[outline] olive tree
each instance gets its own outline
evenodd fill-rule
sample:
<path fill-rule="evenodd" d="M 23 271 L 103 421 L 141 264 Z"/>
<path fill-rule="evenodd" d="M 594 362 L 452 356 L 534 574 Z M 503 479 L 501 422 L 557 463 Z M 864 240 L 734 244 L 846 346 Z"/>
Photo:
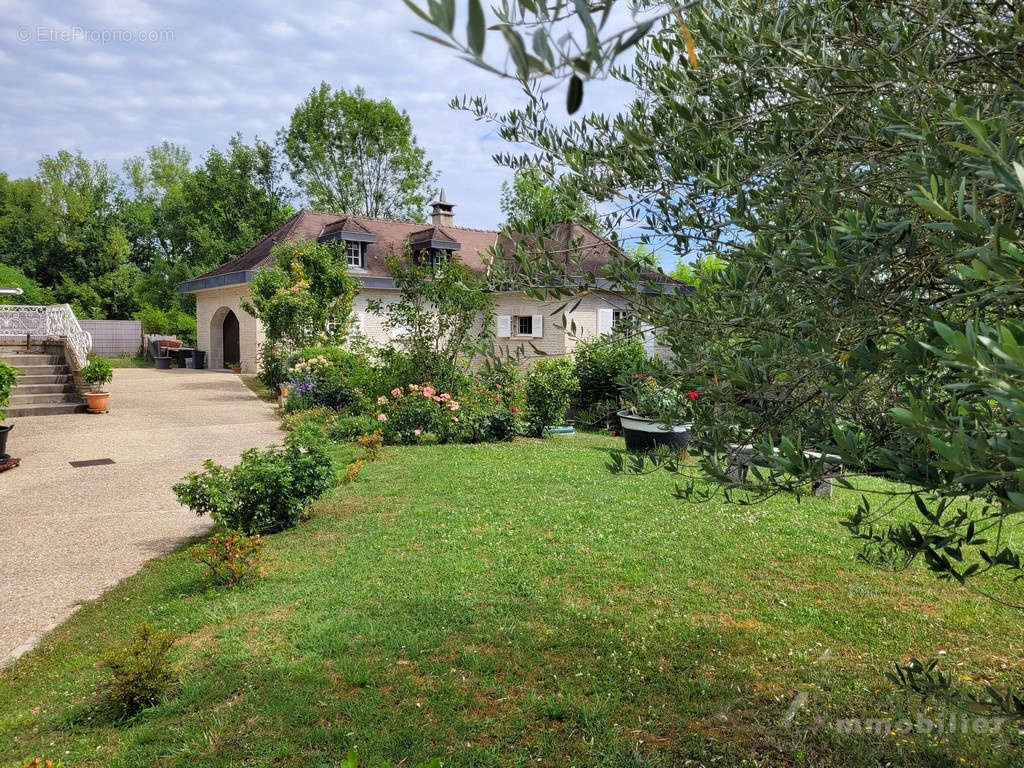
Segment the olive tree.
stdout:
<path fill-rule="evenodd" d="M 939 577 L 1020 608 L 1023 603 L 1019 529 L 1024 503 L 1024 183 L 1021 10 L 1012 4 L 974 0 L 918 0 L 764 3 L 747 0 L 642 3 L 596 2 L 509 0 L 488 29 L 479 0 L 468 0 L 464 18 L 454 2 L 432 2 L 417 12 L 435 27 L 435 36 L 484 68 L 523 83 L 526 104 L 505 114 L 494 114 L 479 96 L 455 104 L 495 123 L 504 138 L 533 148 L 529 155 L 500 155 L 505 165 L 540 164 L 567 170 L 594 199 L 616 200 L 622 217 L 641 222 L 645 241 L 722 265 L 703 275 L 694 295 L 652 302 L 641 267 L 623 258 L 612 264 L 604 275 L 632 293 L 645 321 L 661 329 L 680 379 L 703 382 L 694 435 L 700 461 L 684 466 L 667 457 L 654 463 L 682 474 L 678 495 L 692 499 L 723 492 L 743 503 L 784 491 L 800 492 L 831 469 L 822 454 L 837 455 L 847 470 L 843 482 L 864 492 L 859 509 L 844 525 L 864 544 L 864 559 L 897 569 L 919 559 Z M 893 675 L 900 684 L 923 693 L 938 691 L 1024 718 L 1024 701 L 1011 691 L 963 692 L 931 665 L 912 662 Z M 588 113 L 566 122 L 583 104 L 585 81 L 608 75 L 633 85 L 637 97 L 618 114 Z M 765 467 L 741 480 L 728 470 L 741 445 L 756 445 Z M 558 285 L 558 262 L 540 253 L 518 258 L 551 274 L 530 274 L 530 285 Z M 500 34 L 509 69 L 484 46 L 489 30 Z M 552 87 L 564 88 L 566 110 L 545 100 Z M 865 481 L 878 476 L 900 485 Z"/>

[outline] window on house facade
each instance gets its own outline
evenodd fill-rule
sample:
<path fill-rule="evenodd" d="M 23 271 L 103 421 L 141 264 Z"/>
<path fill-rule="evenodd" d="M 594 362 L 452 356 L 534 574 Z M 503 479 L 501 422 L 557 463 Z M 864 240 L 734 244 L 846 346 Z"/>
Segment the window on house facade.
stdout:
<path fill-rule="evenodd" d="M 348 267 L 361 269 L 364 268 L 364 244 L 357 241 L 345 241 L 346 262 Z"/>
<path fill-rule="evenodd" d="M 533 324 L 533 320 L 532 316 L 516 316 L 513 320 L 513 328 L 517 335 L 526 336 L 533 336 L 534 331 Z"/>
<path fill-rule="evenodd" d="M 613 310 L 612 315 L 612 329 L 619 332 L 626 332 L 634 330 L 637 322 L 635 314 L 628 310 Z"/>

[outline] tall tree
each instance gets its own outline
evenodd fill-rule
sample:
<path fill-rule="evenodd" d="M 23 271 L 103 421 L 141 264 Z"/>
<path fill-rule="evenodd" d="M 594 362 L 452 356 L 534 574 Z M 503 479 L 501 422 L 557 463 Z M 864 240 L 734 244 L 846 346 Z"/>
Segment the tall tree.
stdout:
<path fill-rule="evenodd" d="M 370 216 L 422 220 L 432 189 L 434 174 L 422 148 L 418 145 L 409 116 L 388 101 L 368 98 L 361 87 L 353 91 L 333 90 L 325 81 L 295 108 L 289 124 L 279 135 L 289 162 L 292 179 L 313 206 L 327 210 Z"/>
<path fill-rule="evenodd" d="M 1019 74 L 1024 63 L 1024 10 L 1013 4 L 939 0 L 760 3 L 754 0 L 636 4 L 647 16 L 606 36 L 598 19 L 622 4 L 512 1 L 498 11 L 515 78 L 532 94 L 527 107 L 492 116 L 481 99 L 465 105 L 498 121 L 503 137 L 538 147 L 541 163 L 572 168 L 588 189 L 617 193 L 653 236 L 670 238 L 680 255 L 698 251 L 719 256 L 728 267 L 702 278 L 695 298 L 652 302 L 635 292 L 646 319 L 665 329 L 680 380 L 703 382 L 694 432 L 703 454 L 697 477 L 738 493 L 765 494 L 794 489 L 827 471 L 826 461 L 803 449 L 838 454 L 852 476 L 879 475 L 907 485 L 887 486 L 881 504 L 864 502 L 846 525 L 864 542 L 864 559 L 900 567 L 917 558 L 950 583 L 988 584 L 1018 607 L 1024 605 L 1024 561 L 1018 540 L 1009 535 L 1024 516 L 1024 228 L 1024 113 Z M 589 114 L 568 125 L 551 114 L 540 90 L 564 79 L 567 112 L 580 110 L 586 77 L 613 72 L 637 88 L 638 98 L 617 116 Z M 485 27 L 479 13 L 470 12 L 465 41 L 454 31 L 452 6 L 432 2 L 420 11 L 456 49 L 483 65 Z M 917 663 L 899 669 L 898 682 L 917 691 L 947 693 L 953 683 Z M 743 482 L 725 470 L 737 445 L 757 445 L 768 468 Z M 1024 720 L 1024 696 L 989 690 L 963 696 Z M 611 266 L 608 276 L 628 288 L 641 282 L 637 269 L 626 261 Z M 639 43 L 632 66 L 614 68 L 615 58 Z M 684 481 L 679 493 L 698 497 L 708 485 Z M 666 467 L 691 472 L 670 460 Z"/>
<path fill-rule="evenodd" d="M 602 227 L 592 201 L 583 191 L 575 176 L 566 174 L 551 182 L 538 167 L 523 167 L 516 170 L 512 182 L 503 184 L 500 202 L 500 208 L 505 218 L 502 228 L 509 231 L 522 232 L 537 232 L 548 231 L 558 224 L 574 220 L 601 234 Z"/>

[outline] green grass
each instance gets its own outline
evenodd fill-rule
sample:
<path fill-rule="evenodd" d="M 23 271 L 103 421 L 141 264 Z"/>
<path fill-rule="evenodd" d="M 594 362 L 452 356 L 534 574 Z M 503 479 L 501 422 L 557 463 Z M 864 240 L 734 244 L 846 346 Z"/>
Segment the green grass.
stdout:
<path fill-rule="evenodd" d="M 603 467 L 615 438 L 579 436 L 498 445 L 395 448 L 314 508 L 311 519 L 267 542 L 264 579 L 240 591 L 206 590 L 198 566 L 177 553 L 157 559 L 47 636 L 41 646 L 0 676 L 0 765 L 22 766 L 38 754 L 76 766 L 331 766 L 356 745 L 367 765 L 411 764 L 437 757 L 452 766 L 872 766 L 1019 765 L 1019 753 L 1007 737 L 841 736 L 828 726 L 838 717 L 899 717 L 925 711 L 921 702 L 894 696 L 881 671 L 893 659 L 944 653 L 949 668 L 976 680 L 1019 681 L 1022 653 L 1019 614 L 936 581 L 918 568 L 897 575 L 862 565 L 837 522 L 855 503 L 849 493 L 830 500 L 777 497 L 764 506 L 685 505 L 671 498 L 673 478 L 611 476 Z M 100 705 L 98 657 L 127 638 L 142 619 L 179 636 L 172 654 L 182 682 L 168 701 L 122 724 Z M 782 722 L 795 694 L 809 697 L 789 727 Z M 338 461 L 352 460 L 356 449 L 343 446 Z"/>
<path fill-rule="evenodd" d="M 121 356 L 106 357 L 98 356 L 107 361 L 114 368 L 152 368 L 154 364 L 152 360 L 146 357 L 138 356 L 121 355 Z"/>
<path fill-rule="evenodd" d="M 262 400 L 276 405 L 278 401 L 278 394 L 272 389 L 268 387 L 255 375 L 240 375 L 242 382 Z"/>

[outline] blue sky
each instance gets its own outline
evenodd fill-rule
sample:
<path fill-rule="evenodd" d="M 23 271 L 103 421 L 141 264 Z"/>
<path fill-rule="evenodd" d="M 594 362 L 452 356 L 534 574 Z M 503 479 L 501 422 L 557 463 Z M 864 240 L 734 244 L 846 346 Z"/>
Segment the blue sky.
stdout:
<path fill-rule="evenodd" d="M 183 144 L 196 159 L 214 145 L 223 146 L 234 132 L 271 140 L 297 103 L 322 80 L 347 89 L 361 84 L 373 98 L 388 98 L 411 115 L 414 127 L 456 209 L 456 224 L 490 229 L 499 222 L 499 189 L 509 173 L 492 162 L 491 153 L 509 151 L 510 146 L 467 113 L 452 111 L 447 105 L 452 96 L 485 94 L 494 108 L 509 108 L 521 97 L 514 83 L 503 82 L 461 61 L 451 52 L 413 35 L 411 29 L 424 27 L 399 0 L 275 3 L 258 0 L 217 4 L 197 1 L 91 0 L 84 2 L 28 2 L 0 0 L 5 27 L 0 34 L 0 169 L 12 176 L 33 175 L 40 156 L 62 149 L 79 150 L 119 171 L 123 160 L 164 139 Z M 602 83 L 587 87 L 587 107 L 614 110 L 627 95 L 619 84 Z M 551 102 L 561 104 L 560 93 Z"/>

